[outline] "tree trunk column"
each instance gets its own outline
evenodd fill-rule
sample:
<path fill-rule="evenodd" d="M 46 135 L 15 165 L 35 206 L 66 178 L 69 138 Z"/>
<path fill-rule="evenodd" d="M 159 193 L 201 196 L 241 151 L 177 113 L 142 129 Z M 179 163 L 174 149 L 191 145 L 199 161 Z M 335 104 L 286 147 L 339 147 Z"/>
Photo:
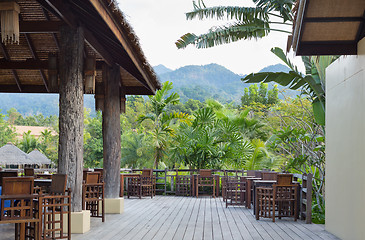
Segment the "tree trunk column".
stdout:
<path fill-rule="evenodd" d="M 103 163 L 104 171 L 105 193 L 105 198 L 119 198 L 120 184 L 120 171 L 121 149 L 121 140 L 120 117 L 120 96 L 119 92 L 120 86 L 120 78 L 121 78 L 119 66 L 114 65 L 112 68 L 104 64 L 103 69 L 103 81 L 105 86 L 104 110 L 102 115 L 103 119 L 102 125 L 103 131 L 103 150 L 104 158 Z"/>
<path fill-rule="evenodd" d="M 59 68 L 60 83 L 59 90 L 59 152 L 58 157 L 59 161 L 58 168 L 58 173 L 67 174 L 67 187 L 70 187 L 72 191 L 71 196 L 71 207 L 73 212 L 78 212 L 82 211 L 82 191 L 83 169 L 83 122 L 84 118 L 83 113 L 83 64 L 84 42 L 83 30 L 80 28 L 75 29 L 65 26 L 60 29 L 60 45 Z"/>

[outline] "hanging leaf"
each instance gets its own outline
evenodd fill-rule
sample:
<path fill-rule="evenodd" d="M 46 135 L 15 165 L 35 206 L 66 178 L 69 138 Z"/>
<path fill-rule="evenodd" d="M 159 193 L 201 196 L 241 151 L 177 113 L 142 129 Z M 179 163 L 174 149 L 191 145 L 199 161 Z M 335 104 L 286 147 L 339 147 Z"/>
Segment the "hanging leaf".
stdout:
<path fill-rule="evenodd" d="M 318 124 L 322 126 L 326 125 L 325 124 L 325 111 L 322 102 L 321 102 L 317 99 L 315 100 L 314 100 L 312 104 L 313 110 L 315 121 Z"/>

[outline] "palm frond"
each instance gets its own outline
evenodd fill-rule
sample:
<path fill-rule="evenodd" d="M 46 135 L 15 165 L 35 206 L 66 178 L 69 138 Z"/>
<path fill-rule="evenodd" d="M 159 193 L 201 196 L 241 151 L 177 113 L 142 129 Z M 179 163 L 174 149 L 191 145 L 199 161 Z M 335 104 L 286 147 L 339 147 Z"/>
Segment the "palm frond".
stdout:
<path fill-rule="evenodd" d="M 185 14 L 188 21 L 198 17 L 199 20 L 216 18 L 217 20 L 221 20 L 225 18 L 230 19 L 234 19 L 241 22 L 250 22 L 256 19 L 260 19 L 267 22 L 269 18 L 266 9 L 251 7 L 230 6 L 226 6 L 208 7 L 194 6 L 194 10 Z"/>
<path fill-rule="evenodd" d="M 280 13 L 280 17 L 282 17 L 284 22 L 288 21 L 292 21 L 292 10 L 295 0 L 253 0 L 253 1 L 257 6 L 258 7 L 262 8 L 269 12 L 276 11 Z"/>
<path fill-rule="evenodd" d="M 270 31 L 269 23 L 259 19 L 255 19 L 250 23 L 244 24 L 239 22 L 223 26 L 217 27 L 210 29 L 208 33 L 197 36 L 197 35 L 190 33 L 183 35 L 175 44 L 178 49 L 185 48 L 190 44 L 194 45 L 198 48 L 207 48 L 238 41 L 240 40 L 253 39 L 258 39 L 267 36 Z"/>

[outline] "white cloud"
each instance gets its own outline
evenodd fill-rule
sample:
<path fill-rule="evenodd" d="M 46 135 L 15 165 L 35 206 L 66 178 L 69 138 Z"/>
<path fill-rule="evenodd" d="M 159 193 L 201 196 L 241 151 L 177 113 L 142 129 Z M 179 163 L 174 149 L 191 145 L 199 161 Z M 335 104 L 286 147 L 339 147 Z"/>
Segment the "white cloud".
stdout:
<path fill-rule="evenodd" d="M 207 49 L 197 49 L 192 46 L 182 50 L 178 50 L 175 46 L 175 42 L 179 37 L 188 32 L 192 32 L 197 34 L 206 32 L 212 26 L 220 25 L 222 21 L 206 20 L 202 21 L 196 20 L 186 20 L 185 13 L 193 9 L 192 0 L 118 0 L 120 8 L 124 13 L 140 39 L 141 46 L 145 54 L 151 65 L 163 64 L 167 67 L 174 69 L 187 65 L 203 65 L 211 63 L 217 63 L 224 66 L 236 73 L 245 74 L 258 71 L 266 66 L 274 64 L 281 63 L 280 59 L 270 52 L 271 47 L 277 47 L 286 48 L 287 33 L 270 32 L 269 37 L 260 40 L 242 41 Z M 206 0 L 205 3 L 208 6 L 228 5 L 249 6 L 253 6 L 252 1 L 246 0 Z M 293 63 L 301 64 L 300 58 L 296 57 Z M 303 69 L 302 64 L 298 68 Z"/>

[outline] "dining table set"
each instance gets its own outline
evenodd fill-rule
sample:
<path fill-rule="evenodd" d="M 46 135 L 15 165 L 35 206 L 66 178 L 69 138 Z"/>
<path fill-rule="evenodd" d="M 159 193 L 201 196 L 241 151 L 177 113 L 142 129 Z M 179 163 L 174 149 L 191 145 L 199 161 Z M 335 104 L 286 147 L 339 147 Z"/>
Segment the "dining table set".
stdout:
<path fill-rule="evenodd" d="M 271 218 L 274 222 L 276 217 L 280 218 L 285 217 L 293 217 L 296 222 L 299 214 L 300 190 L 301 186 L 299 182 L 293 181 L 293 174 L 273 172 L 274 171 L 247 171 L 247 175 L 239 176 L 229 176 L 227 175 L 222 178 L 222 193 L 223 199 L 226 203 L 226 208 L 230 205 L 239 205 L 244 206 L 249 209 L 253 209 L 253 213 L 258 221 L 260 217 L 267 218 Z"/>
<path fill-rule="evenodd" d="M 70 228 L 71 230 L 71 193 L 70 189 L 66 189 L 67 175 L 63 174 L 43 174 L 39 176 L 30 170 L 23 173 L 19 174 L 17 170 L 4 170 L 0 172 L 0 224 L 15 224 L 14 239 L 26 240 L 24 239 L 71 239 Z"/>

